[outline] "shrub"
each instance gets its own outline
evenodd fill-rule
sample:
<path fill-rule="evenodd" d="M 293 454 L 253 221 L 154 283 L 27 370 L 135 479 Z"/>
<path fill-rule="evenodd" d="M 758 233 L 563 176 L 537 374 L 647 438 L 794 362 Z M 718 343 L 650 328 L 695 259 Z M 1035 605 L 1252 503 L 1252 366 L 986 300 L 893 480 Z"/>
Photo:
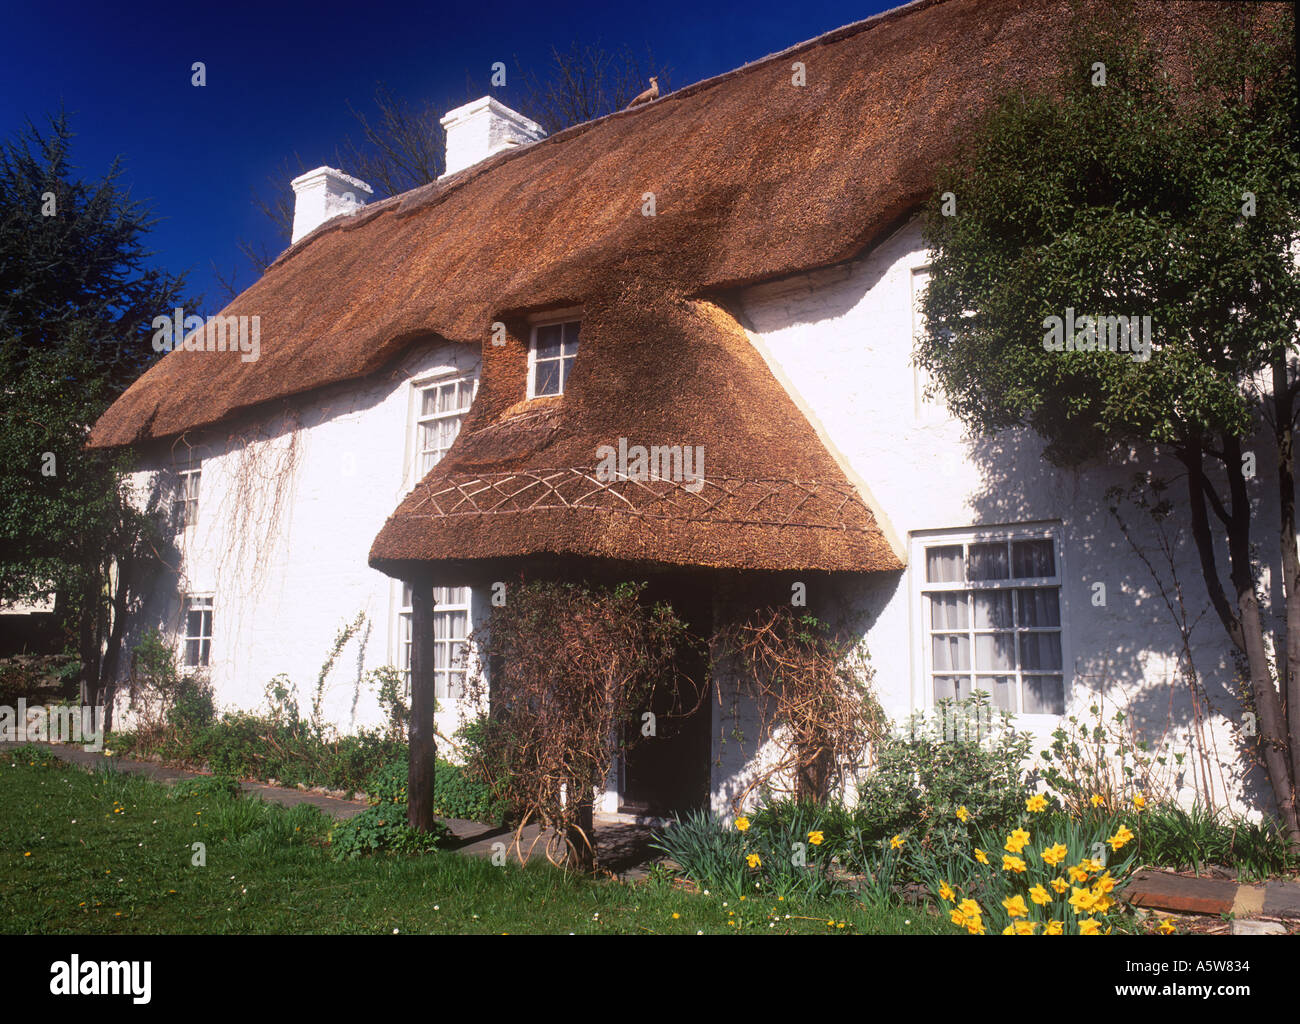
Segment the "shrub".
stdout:
<path fill-rule="evenodd" d="M 412 829 L 407 823 L 407 790 L 408 768 L 406 762 L 393 760 L 373 773 L 366 783 L 366 790 L 371 806 L 356 816 L 339 824 L 331 834 L 331 846 L 335 857 L 341 860 L 354 859 L 362 855 L 379 852 L 404 853 L 421 853 L 430 851 L 451 835 L 448 829 L 435 821 L 434 831 L 426 833 Z"/>
<path fill-rule="evenodd" d="M 1021 817 L 1030 791 L 1022 766 L 1032 744 L 1029 736 L 1013 729 L 1005 715 L 999 727 L 980 730 L 968 736 L 961 732 L 936 735 L 918 715 L 904 737 L 890 737 L 879 744 L 875 769 L 861 784 L 850 827 L 841 844 L 849 861 L 861 857 L 854 852 L 874 849 L 881 840 L 903 833 L 914 843 L 943 857 L 968 847 L 972 828 L 1003 829 Z M 987 694 L 979 693 L 961 702 L 941 702 L 939 713 L 949 726 L 954 721 L 992 723 Z"/>

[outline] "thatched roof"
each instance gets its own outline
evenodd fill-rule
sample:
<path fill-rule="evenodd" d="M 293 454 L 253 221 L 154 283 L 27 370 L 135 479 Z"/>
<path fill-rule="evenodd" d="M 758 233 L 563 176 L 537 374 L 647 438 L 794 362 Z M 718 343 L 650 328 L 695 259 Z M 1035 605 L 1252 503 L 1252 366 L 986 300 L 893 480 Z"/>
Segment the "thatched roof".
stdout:
<path fill-rule="evenodd" d="M 872 570 L 901 566 L 860 499 L 836 504 L 847 480 L 725 311 L 712 303 L 734 287 L 840 262 L 870 247 L 929 195 L 934 169 L 952 153 L 958 127 L 1009 82 L 1040 84 L 1051 69 L 1071 10 L 1065 0 L 920 0 L 640 107 L 588 123 L 324 225 L 292 247 L 223 312 L 261 317 L 261 359 L 250 364 L 224 353 L 172 352 L 144 375 L 95 424 L 92 445 L 124 445 L 211 425 L 268 402 L 373 373 L 392 362 L 416 336 L 483 346 L 493 320 L 510 324 L 514 336 L 505 348 L 484 347 L 484 377 L 470 420 L 449 455 L 388 522 L 375 544 L 371 562 L 384 569 L 409 560 L 532 550 L 644 555 L 688 564 Z M 741 482 L 771 480 L 781 485 L 760 501 L 742 487 L 690 512 L 643 495 L 659 512 L 595 507 L 553 487 L 542 508 L 471 510 L 455 496 L 471 477 L 497 488 L 520 470 L 591 470 L 596 447 L 621 437 L 643 444 L 694 443 L 707 448 L 706 476 Z M 569 393 L 558 401 L 522 406 L 524 314 L 565 306 L 583 307 L 583 338 Z M 1186 26 L 1203 23 L 1213 3 L 1143 3 L 1151 33 L 1180 49 Z M 806 86 L 790 83 L 795 60 L 806 64 Z M 654 192 L 658 216 L 641 216 L 645 192 Z M 532 415 L 550 403 L 553 416 Z"/>

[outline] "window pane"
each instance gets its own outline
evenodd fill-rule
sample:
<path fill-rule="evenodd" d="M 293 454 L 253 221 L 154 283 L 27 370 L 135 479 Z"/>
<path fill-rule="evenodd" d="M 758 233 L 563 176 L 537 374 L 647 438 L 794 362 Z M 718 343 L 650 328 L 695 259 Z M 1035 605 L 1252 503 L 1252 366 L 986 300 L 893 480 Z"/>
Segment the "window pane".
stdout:
<path fill-rule="evenodd" d="M 578 347 L 580 323 L 576 321 L 563 324 L 563 348 L 564 354 L 569 355 L 576 353 Z"/>
<path fill-rule="evenodd" d="M 1018 591 L 1021 618 L 1020 625 L 1034 627 L 1050 627 L 1055 628 L 1060 626 L 1059 592 L 1057 588 L 1025 588 Z"/>
<path fill-rule="evenodd" d="M 969 638 L 964 635 L 940 635 L 932 637 L 933 670 L 937 671 L 962 670 L 970 668 Z"/>
<path fill-rule="evenodd" d="M 976 581 L 1008 579 L 1009 575 L 1007 548 L 1004 543 L 971 544 L 969 550 L 969 580 Z"/>
<path fill-rule="evenodd" d="M 974 593 L 975 629 L 1010 628 L 1014 627 L 1012 595 L 1009 591 L 982 591 Z"/>
<path fill-rule="evenodd" d="M 994 706 L 1000 710 L 1015 712 L 1015 684 L 1014 677 L 1006 676 L 976 676 L 974 688 L 989 693 L 992 697 Z"/>
<path fill-rule="evenodd" d="M 1063 677 L 1058 675 L 1028 676 L 1023 680 L 1024 713 L 1028 713 L 1064 715 Z"/>
<path fill-rule="evenodd" d="M 936 630 L 963 629 L 968 628 L 968 602 L 966 593 L 931 594 L 931 628 Z"/>
<path fill-rule="evenodd" d="M 969 676 L 935 676 L 934 681 L 934 697 L 936 702 L 947 699 L 952 700 L 963 700 L 969 698 L 972 692 L 971 682 Z"/>
<path fill-rule="evenodd" d="M 1051 577 L 1056 575 L 1053 541 L 1049 539 L 1012 541 L 1012 561 L 1013 575 L 1017 578 Z"/>
<path fill-rule="evenodd" d="M 976 660 L 975 667 L 979 670 L 1015 670 L 1015 656 L 1014 633 L 982 634 L 975 637 Z"/>
<path fill-rule="evenodd" d="M 566 391 L 570 373 L 574 364 L 574 359 L 570 358 L 566 358 L 561 361 L 561 377 L 560 392 Z"/>
<path fill-rule="evenodd" d="M 186 653 L 185 662 L 187 666 L 195 666 L 199 665 L 199 647 L 200 641 L 196 639 L 186 640 Z"/>
<path fill-rule="evenodd" d="M 560 357 L 562 350 L 562 325 L 558 324 L 538 326 L 536 338 L 536 355 L 538 359 L 542 359 Z"/>
<path fill-rule="evenodd" d="M 1023 671 L 1044 670 L 1050 671 L 1062 669 L 1060 634 L 1055 632 L 1045 633 L 1020 633 L 1021 667 Z"/>
<path fill-rule="evenodd" d="M 927 564 L 927 582 L 958 582 L 962 580 L 962 550 L 961 545 L 926 548 Z"/>
<path fill-rule="evenodd" d="M 560 394 L 560 376 L 559 361 L 552 360 L 545 362 L 538 362 L 536 366 L 536 380 L 534 392 L 537 396 Z"/>

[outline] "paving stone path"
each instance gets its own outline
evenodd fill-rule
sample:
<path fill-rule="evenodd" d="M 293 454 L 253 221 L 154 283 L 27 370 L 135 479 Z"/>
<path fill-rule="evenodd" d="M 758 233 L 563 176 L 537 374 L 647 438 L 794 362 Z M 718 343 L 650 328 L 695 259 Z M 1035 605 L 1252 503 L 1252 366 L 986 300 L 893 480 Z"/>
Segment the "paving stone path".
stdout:
<path fill-rule="evenodd" d="M 600 867 L 626 880 L 646 876 L 648 864 L 659 857 L 649 846 L 654 830 L 652 826 L 605 819 L 597 815 L 596 842 Z M 513 829 L 460 819 L 440 818 L 456 837 L 446 848 L 468 855 L 490 857 L 503 843 L 510 860 L 546 862 L 546 844 L 537 826 L 527 826 L 516 845 Z M 45 743 L 56 757 L 90 770 L 107 763 L 124 773 L 141 775 L 169 785 L 181 780 L 205 777 L 205 773 L 176 769 L 153 762 L 139 761 L 84 750 L 82 746 Z M 320 793 L 241 780 L 241 790 L 269 802 L 288 807 L 309 803 L 337 820 L 345 820 L 361 813 L 369 804 Z M 0 741 L 0 753 L 21 744 Z"/>

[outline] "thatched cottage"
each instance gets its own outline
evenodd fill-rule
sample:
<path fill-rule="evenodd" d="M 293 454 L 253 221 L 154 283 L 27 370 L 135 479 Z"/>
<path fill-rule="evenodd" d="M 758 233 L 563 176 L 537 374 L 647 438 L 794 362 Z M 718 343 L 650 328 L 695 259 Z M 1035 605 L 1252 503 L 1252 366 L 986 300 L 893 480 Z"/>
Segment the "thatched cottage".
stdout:
<path fill-rule="evenodd" d="M 1045 463 L 1040 440 L 1023 432 L 970 441 L 910 361 L 928 264 L 917 217 L 964 124 L 1005 86 L 1039 81 L 1054 65 L 1070 6 L 1037 0 L 919 0 L 645 104 L 544 138 L 532 122 L 487 97 L 447 116 L 449 174 L 403 195 L 365 204 L 366 185 L 327 167 L 298 178 L 294 244 L 223 315 L 257 320 L 257 351 L 179 346 L 150 369 L 99 420 L 90 443 L 136 450 L 141 488 L 169 489 L 184 563 L 132 614 L 133 632 L 162 623 L 187 665 L 207 671 L 223 706 L 255 707 L 278 672 L 309 687 L 342 624 L 360 621 L 328 680 L 327 716 L 343 729 L 375 721 L 379 709 L 358 681 L 369 668 L 429 657 L 445 732 L 463 715 L 461 641 L 487 615 L 494 585 L 545 572 L 650 580 L 700 627 L 734 607 L 784 600 L 802 582 L 811 611 L 859 631 L 870 647 L 879 697 L 896 720 L 979 687 L 1041 735 L 1100 694 L 1126 700 L 1136 719 L 1177 742 L 1190 721 L 1177 679 L 1178 634 L 1108 511 L 1104 491 L 1133 467 L 1064 474 Z M 665 811 L 709 800 L 721 811 L 745 780 L 754 752 L 734 741 L 731 702 L 710 699 L 694 725 L 613 772 L 602 809 Z M 1216 785 L 1252 801 L 1262 792 L 1235 758 L 1228 645 L 1205 628 L 1200 667 L 1220 704 L 1214 724 L 1226 765 Z M 1176 50 L 1204 10 L 1196 2 L 1145 4 L 1147 29 Z M 659 480 L 606 469 L 644 456 L 664 462 Z M 1184 582 L 1203 604 L 1193 552 L 1185 545 Z"/>

